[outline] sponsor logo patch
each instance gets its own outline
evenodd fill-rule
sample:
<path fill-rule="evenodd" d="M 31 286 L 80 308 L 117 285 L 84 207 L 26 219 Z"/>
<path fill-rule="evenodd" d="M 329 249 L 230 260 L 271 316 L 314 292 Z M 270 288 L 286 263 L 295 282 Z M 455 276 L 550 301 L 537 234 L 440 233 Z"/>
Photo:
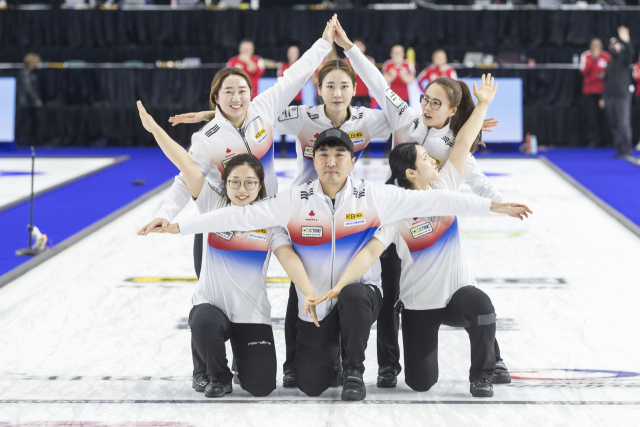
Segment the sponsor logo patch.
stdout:
<path fill-rule="evenodd" d="M 302 237 L 319 238 L 323 237 L 323 228 L 321 227 L 302 227 L 301 229 L 301 233 Z"/>
<path fill-rule="evenodd" d="M 360 213 L 350 213 L 346 214 L 346 218 L 344 219 L 349 220 L 360 219 L 364 217 L 363 212 L 358 212 Z"/>
<path fill-rule="evenodd" d="M 216 232 L 212 234 L 214 234 L 228 241 L 232 238 L 234 233 L 232 232 Z"/>
<path fill-rule="evenodd" d="M 363 218 L 361 219 L 354 220 L 350 221 L 346 221 L 344 225 L 348 227 L 350 226 L 354 226 L 361 225 L 366 223 L 366 219 Z"/>
<path fill-rule="evenodd" d="M 305 156 L 303 157 L 313 158 L 313 147 L 305 147 L 303 155 Z"/>
<path fill-rule="evenodd" d="M 255 139 L 256 139 L 258 144 L 262 143 L 267 137 L 268 135 L 264 127 L 255 135 Z"/>
<path fill-rule="evenodd" d="M 410 229 L 412 235 L 414 239 L 416 239 L 425 235 L 434 232 L 430 223 L 427 223 Z"/>
<path fill-rule="evenodd" d="M 400 107 L 404 102 L 398 95 L 389 88 L 387 88 L 386 91 L 386 96 L 393 105 L 397 107 Z"/>
<path fill-rule="evenodd" d="M 249 237 L 261 240 L 266 240 L 267 238 L 267 229 L 257 229 L 259 230 L 254 230 L 249 233 Z"/>

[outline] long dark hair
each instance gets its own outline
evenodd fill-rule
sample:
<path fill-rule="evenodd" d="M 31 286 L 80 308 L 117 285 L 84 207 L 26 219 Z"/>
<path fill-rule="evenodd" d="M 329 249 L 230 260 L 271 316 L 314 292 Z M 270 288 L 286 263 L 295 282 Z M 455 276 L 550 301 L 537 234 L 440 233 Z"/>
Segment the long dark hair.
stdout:
<path fill-rule="evenodd" d="M 258 158 L 251 154 L 245 153 L 237 155 L 230 159 L 224 168 L 223 181 L 225 185 L 225 191 L 229 174 L 238 166 L 246 165 L 252 168 L 256 174 L 259 180 L 260 190 L 256 200 L 260 200 L 267 197 L 265 184 L 264 180 L 265 176 L 264 170 L 262 164 Z"/>
<path fill-rule="evenodd" d="M 390 152 L 389 159 L 389 163 L 392 174 L 391 178 L 387 182 L 387 184 L 394 184 L 396 180 L 399 186 L 406 189 L 413 189 L 413 185 L 406 175 L 406 170 L 409 169 L 416 170 L 417 152 L 416 146 L 420 145 L 416 142 L 400 143 Z"/>
<path fill-rule="evenodd" d="M 450 128 L 455 137 L 462 127 L 470 117 L 475 107 L 475 104 L 471 95 L 468 85 L 464 82 L 446 77 L 440 77 L 430 82 L 425 88 L 425 92 L 433 84 L 437 84 L 446 90 L 451 106 L 458 109 L 450 121 Z M 475 153 L 479 145 L 486 146 L 481 140 L 482 136 L 481 130 L 470 148 L 470 153 Z"/>

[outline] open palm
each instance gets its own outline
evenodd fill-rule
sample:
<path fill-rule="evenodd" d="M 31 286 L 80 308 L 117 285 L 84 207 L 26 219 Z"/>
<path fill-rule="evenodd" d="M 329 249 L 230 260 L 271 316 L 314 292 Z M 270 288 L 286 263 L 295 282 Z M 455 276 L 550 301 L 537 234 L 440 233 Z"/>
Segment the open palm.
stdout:
<path fill-rule="evenodd" d="M 489 73 L 486 77 L 483 73 L 481 80 L 480 87 L 479 89 L 474 81 L 473 85 L 474 93 L 479 102 L 486 103 L 491 103 L 494 97 L 497 90 L 498 84 L 497 82 L 494 82 L 494 78 Z"/>

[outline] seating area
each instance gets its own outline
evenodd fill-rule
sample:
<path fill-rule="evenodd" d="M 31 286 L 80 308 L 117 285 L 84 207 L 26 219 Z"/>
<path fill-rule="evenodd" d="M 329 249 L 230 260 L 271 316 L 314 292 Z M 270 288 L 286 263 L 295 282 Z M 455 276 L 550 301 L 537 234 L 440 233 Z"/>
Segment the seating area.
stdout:
<path fill-rule="evenodd" d="M 332 11 L 299 10 L 278 8 L 255 11 L 198 9 L 184 10 L 9 10 L 0 10 L 0 77 L 18 76 L 23 56 L 29 52 L 41 54 L 43 64 L 35 70 L 41 90 L 43 106 L 35 111 L 18 108 L 17 119 L 31 113 L 35 126 L 18 129 L 18 145 L 153 145 L 138 122 L 134 102 L 142 98 L 154 113 L 163 116 L 207 107 L 207 95 L 212 77 L 237 51 L 240 40 L 254 40 L 256 54 L 268 60 L 265 77 L 275 77 L 275 63 L 286 60 L 287 47 L 294 42 L 303 52 L 314 42 Z M 338 11 L 346 31 L 366 41 L 368 53 L 380 64 L 388 59 L 391 47 L 397 43 L 414 50 L 417 71 L 430 64 L 432 51 L 440 48 L 445 50 L 459 77 L 477 77 L 488 71 L 487 66 L 467 68 L 462 63 L 467 52 L 480 52 L 493 56 L 492 73 L 499 77 L 518 77 L 523 79 L 524 131 L 536 134 L 542 145 L 582 146 L 585 129 L 581 100 L 582 79 L 578 67 L 579 54 L 587 49 L 591 36 L 597 35 L 606 41 L 622 23 L 630 27 L 632 44 L 640 48 L 640 11 L 630 10 L 435 10 L 419 8 L 415 10 L 381 10 L 359 9 Z M 163 68 L 168 64 L 159 61 L 180 61 L 186 58 L 200 58 L 195 68 Z M 192 125 L 170 129 L 171 135 L 185 144 L 194 130 Z"/>

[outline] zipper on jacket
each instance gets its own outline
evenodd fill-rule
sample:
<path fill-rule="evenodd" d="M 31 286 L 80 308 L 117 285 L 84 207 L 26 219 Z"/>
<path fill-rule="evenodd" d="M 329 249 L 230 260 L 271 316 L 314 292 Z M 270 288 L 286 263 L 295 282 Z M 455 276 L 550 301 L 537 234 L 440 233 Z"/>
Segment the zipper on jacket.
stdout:
<path fill-rule="evenodd" d="M 231 123 L 241 136 L 247 150 L 248 154 L 252 154 L 248 143 L 245 136 L 245 131 L 244 129 L 248 128 L 249 125 L 259 117 L 256 117 L 248 123 L 246 125 L 243 130 L 241 130 L 237 128 L 235 128 L 235 125 L 228 120 Z"/>
<path fill-rule="evenodd" d="M 335 210 L 336 210 L 335 206 L 335 202 L 334 200 L 334 205 L 331 209 L 330 207 L 332 218 L 332 249 L 331 266 L 330 281 L 331 287 L 329 288 L 333 289 L 333 277 L 334 271 L 335 249 Z M 331 309 L 333 306 L 333 301 L 332 299 L 330 306 Z"/>

